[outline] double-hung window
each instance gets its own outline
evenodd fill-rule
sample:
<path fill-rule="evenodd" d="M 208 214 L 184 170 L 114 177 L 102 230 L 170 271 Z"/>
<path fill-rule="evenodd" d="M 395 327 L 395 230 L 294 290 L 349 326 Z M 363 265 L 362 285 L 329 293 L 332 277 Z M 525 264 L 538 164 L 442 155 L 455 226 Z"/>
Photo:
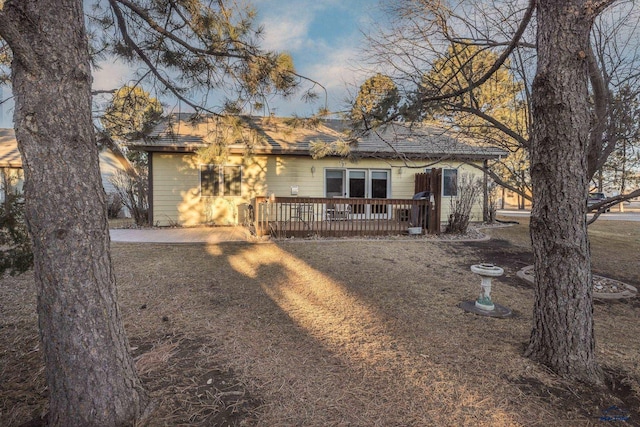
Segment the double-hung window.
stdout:
<path fill-rule="evenodd" d="M 457 187 L 458 169 L 442 169 L 442 196 L 457 196 Z M 425 173 L 431 173 L 433 169 L 429 168 L 425 168 Z"/>
<path fill-rule="evenodd" d="M 241 166 L 202 165 L 200 165 L 200 185 L 201 195 L 207 197 L 230 196 L 241 196 L 242 170 Z"/>
<path fill-rule="evenodd" d="M 443 169 L 443 185 L 442 196 L 457 196 L 457 185 L 458 173 L 457 169 Z"/>

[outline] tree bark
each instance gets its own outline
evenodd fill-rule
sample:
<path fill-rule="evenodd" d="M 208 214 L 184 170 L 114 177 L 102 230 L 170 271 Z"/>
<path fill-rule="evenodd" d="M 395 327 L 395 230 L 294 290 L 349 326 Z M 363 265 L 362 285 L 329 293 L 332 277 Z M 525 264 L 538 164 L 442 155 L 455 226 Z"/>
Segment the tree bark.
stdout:
<path fill-rule="evenodd" d="M 533 86 L 533 122 L 531 152 L 531 175 L 534 195 L 530 229 L 534 253 L 535 273 L 535 292 L 534 323 L 527 354 L 562 376 L 592 383 L 601 382 L 601 372 L 596 362 L 593 317 L 591 262 L 586 220 L 586 202 L 588 187 L 588 154 L 590 121 L 588 99 L 588 72 L 587 55 L 593 18 L 587 9 L 589 0 L 539 0 L 537 10 L 538 67 Z"/>
<path fill-rule="evenodd" d="M 135 371 L 117 302 L 115 277 L 112 270 L 105 195 L 100 178 L 97 147 L 91 117 L 91 74 L 82 0 L 7 0 L 0 15 L 0 33 L 13 50 L 12 80 L 15 103 L 14 121 L 25 174 L 24 192 L 27 222 L 33 242 L 35 279 L 38 291 L 38 314 L 50 401 L 49 424 L 59 426 L 109 426 L 132 425 L 146 406 L 147 398 Z"/>

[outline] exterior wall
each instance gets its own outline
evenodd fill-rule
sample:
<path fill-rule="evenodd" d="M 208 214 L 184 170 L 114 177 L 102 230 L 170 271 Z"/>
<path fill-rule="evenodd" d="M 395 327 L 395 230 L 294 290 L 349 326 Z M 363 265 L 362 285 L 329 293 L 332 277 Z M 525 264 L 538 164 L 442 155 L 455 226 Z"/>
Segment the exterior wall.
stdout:
<path fill-rule="evenodd" d="M 153 216 L 152 221 L 154 225 L 163 226 L 178 225 L 182 226 L 211 225 L 232 225 L 242 222 L 249 202 L 255 197 L 266 194 L 265 185 L 265 172 L 266 158 L 257 156 L 245 159 L 240 156 L 231 156 L 224 165 L 242 165 L 242 183 L 241 196 L 217 197 L 201 197 L 200 192 L 200 163 L 194 154 L 162 153 L 152 153 L 153 158 L 152 165 L 153 186 L 152 190 Z"/>
<path fill-rule="evenodd" d="M 99 156 L 99 164 L 101 173 L 102 183 L 106 193 L 116 192 L 110 180 L 119 170 L 124 170 L 123 166 L 120 163 L 109 150 L 103 150 Z M 8 174 L 16 180 L 17 188 L 20 193 L 22 192 L 23 179 L 23 172 L 21 166 L 21 161 L 17 162 L 19 166 L 9 167 L 0 167 L 0 169 L 7 171 Z M 4 200 L 4 189 L 0 188 L 0 200 Z M 17 160 L 20 160 L 19 155 Z"/>
<path fill-rule="evenodd" d="M 108 150 L 102 150 L 99 155 L 99 163 L 103 186 L 107 194 L 115 192 L 114 187 L 110 180 L 120 171 L 124 171 L 124 168 L 117 158 Z"/>
<path fill-rule="evenodd" d="M 254 156 L 246 159 L 239 156 L 231 157 L 226 165 L 242 165 L 242 197 L 200 197 L 199 164 L 194 154 L 153 153 L 153 224 L 163 226 L 173 225 L 192 226 L 204 224 L 219 225 L 239 224 L 243 221 L 246 207 L 254 197 L 274 195 L 278 197 L 325 197 L 325 169 L 356 169 L 389 171 L 390 187 L 389 198 L 411 199 L 414 193 L 414 174 L 424 172 L 424 167 L 408 167 L 400 161 L 388 161 L 372 159 L 363 159 L 355 163 L 335 158 L 314 159 L 303 156 Z M 456 162 L 449 162 L 428 165 L 433 168 L 458 169 L 459 178 L 464 174 L 471 174 L 481 179 L 482 175 L 478 169 Z M 441 218 L 446 222 L 450 211 L 451 197 L 442 197 Z M 482 196 L 472 211 L 472 221 L 482 221 Z"/>
<path fill-rule="evenodd" d="M 425 168 L 418 164 L 408 166 L 399 160 L 393 160 L 389 161 L 373 159 L 362 159 L 355 163 L 335 158 L 325 158 L 315 160 L 309 157 L 279 156 L 268 157 L 266 178 L 268 194 L 274 193 L 278 197 L 293 196 L 291 187 L 297 187 L 297 196 L 304 197 L 325 197 L 324 178 L 325 169 L 345 169 L 386 170 L 390 171 L 391 191 L 388 198 L 411 199 L 414 194 L 414 174 L 425 172 Z M 459 179 L 466 174 L 477 179 L 482 179 L 482 171 L 474 167 L 460 162 L 443 162 L 432 164 L 428 162 L 423 162 L 431 168 L 457 169 Z M 482 221 L 483 215 L 483 199 L 481 194 L 471 213 L 471 221 Z M 441 217 L 443 222 L 447 222 L 451 209 L 452 197 L 442 196 Z M 481 167 L 482 162 L 476 164 Z"/>
<path fill-rule="evenodd" d="M 474 180 L 483 180 L 483 175 L 481 170 L 469 165 L 458 162 L 445 162 L 436 164 L 431 167 L 446 169 L 458 169 L 458 183 L 460 183 L 461 178 L 466 175 Z M 444 223 L 448 222 L 448 219 L 452 209 L 452 204 L 455 200 L 455 197 L 447 196 L 442 196 L 441 217 L 441 221 Z M 473 207 L 471 213 L 471 222 L 481 222 L 483 218 L 483 194 L 481 191 L 476 203 Z M 476 163 L 481 166 L 481 162 Z"/>
<path fill-rule="evenodd" d="M 23 169 L 19 168 L 3 167 L 0 169 L 0 173 L 2 173 L 2 179 L 0 179 L 0 202 L 5 202 L 6 192 L 5 184 L 9 185 L 9 192 L 16 192 L 21 195 L 24 181 Z"/>
<path fill-rule="evenodd" d="M 356 163 L 334 158 L 313 159 L 309 157 L 297 156 L 273 156 L 268 159 L 266 179 L 268 194 L 273 193 L 279 197 L 293 196 L 291 187 L 298 187 L 298 197 L 325 197 L 324 173 L 326 169 L 345 169 L 386 170 L 390 172 L 391 188 L 390 198 L 410 198 L 414 195 L 413 172 L 398 161 L 386 161 L 371 159 L 360 160 Z"/>
<path fill-rule="evenodd" d="M 522 208 L 524 202 L 524 209 L 529 209 L 533 206 L 530 201 L 521 197 L 521 196 L 510 190 L 503 188 L 502 187 L 499 194 L 498 207 L 502 209 L 518 209 Z"/>

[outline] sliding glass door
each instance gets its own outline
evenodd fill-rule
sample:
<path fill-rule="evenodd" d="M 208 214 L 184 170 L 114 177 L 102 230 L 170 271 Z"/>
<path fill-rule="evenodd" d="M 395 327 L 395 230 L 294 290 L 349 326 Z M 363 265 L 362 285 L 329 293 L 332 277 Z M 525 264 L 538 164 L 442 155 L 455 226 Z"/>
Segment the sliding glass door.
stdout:
<path fill-rule="evenodd" d="M 387 198 L 390 192 L 389 171 L 371 171 L 371 198 Z M 370 208 L 372 217 L 383 217 L 381 218 L 389 217 L 389 213 L 387 205 L 372 205 Z"/>
<path fill-rule="evenodd" d="M 325 172 L 325 191 L 326 197 L 372 198 L 388 198 L 390 194 L 390 174 L 388 170 L 344 169 L 327 169 Z M 386 205 L 376 205 L 352 204 L 350 213 L 352 218 L 380 218 L 388 217 L 389 213 Z"/>
<path fill-rule="evenodd" d="M 346 194 L 345 182 L 345 178 L 346 170 L 326 170 L 325 177 L 325 191 L 326 197 L 330 198 L 337 197 L 345 197 L 347 193 Z"/>
<path fill-rule="evenodd" d="M 363 198 L 367 197 L 367 172 L 364 170 L 347 170 L 348 182 L 348 190 L 347 197 L 354 198 Z M 351 213 L 353 218 L 364 219 L 366 213 L 364 204 L 353 204 L 351 207 Z"/>

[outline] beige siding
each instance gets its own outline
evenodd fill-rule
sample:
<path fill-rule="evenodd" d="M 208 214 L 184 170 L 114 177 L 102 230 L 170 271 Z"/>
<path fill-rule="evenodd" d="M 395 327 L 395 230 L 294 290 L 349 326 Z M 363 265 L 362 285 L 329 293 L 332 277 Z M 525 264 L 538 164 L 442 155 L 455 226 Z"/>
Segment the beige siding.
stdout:
<path fill-rule="evenodd" d="M 116 191 L 111 181 L 116 174 L 120 171 L 125 171 L 125 168 L 110 150 L 102 150 L 99 155 L 100 162 L 99 163 L 103 186 L 107 194 L 112 193 Z"/>
<path fill-rule="evenodd" d="M 200 197 L 200 163 L 194 154 L 172 154 L 154 153 L 152 162 L 153 172 L 153 225 L 166 226 L 174 225 L 191 226 L 206 224 L 215 225 L 230 225 L 242 222 L 248 203 L 252 198 L 266 193 L 264 181 L 266 159 L 262 157 L 252 157 L 244 160 L 241 156 L 231 157 L 225 165 L 242 165 L 242 195 L 235 197 Z"/>
<path fill-rule="evenodd" d="M 295 188 L 299 197 L 325 197 L 324 176 L 326 169 L 345 169 L 382 170 L 389 171 L 391 186 L 390 198 L 409 199 L 414 195 L 414 174 L 424 172 L 424 165 L 406 165 L 398 161 L 384 161 L 372 159 L 365 159 L 354 163 L 334 158 L 328 158 L 315 160 L 308 157 L 284 156 L 257 156 L 244 159 L 240 156 L 231 157 L 226 164 L 242 165 L 242 197 L 200 197 L 199 164 L 194 154 L 167 154 L 155 153 L 153 157 L 153 174 L 154 178 L 153 193 L 154 224 L 164 226 L 176 224 L 186 226 L 205 224 L 227 225 L 241 223 L 244 217 L 246 206 L 255 196 L 267 196 L 271 194 L 280 197 L 294 196 Z M 478 169 L 458 162 L 450 162 L 431 165 L 425 162 L 430 167 L 458 169 L 459 178 L 464 174 L 471 174 L 481 179 L 482 175 Z M 443 223 L 447 220 L 450 210 L 451 197 L 443 197 L 441 216 Z M 482 220 L 482 197 L 472 211 L 472 221 Z"/>
<path fill-rule="evenodd" d="M 279 197 L 292 196 L 292 187 L 298 187 L 298 196 L 305 197 L 324 197 L 324 170 L 329 169 L 347 169 L 386 170 L 390 172 L 391 190 L 389 198 L 410 199 L 414 194 L 414 174 L 424 172 L 426 166 L 433 168 L 458 169 L 459 178 L 464 174 L 470 174 L 478 179 L 482 179 L 482 172 L 475 167 L 458 162 L 445 162 L 433 164 L 426 161 L 421 164 L 405 164 L 398 160 L 390 161 L 385 161 L 373 159 L 363 159 L 355 163 L 333 158 L 315 160 L 307 157 L 273 156 L 268 159 L 266 179 L 268 194 L 273 193 Z M 442 221 L 446 222 L 450 213 L 451 197 L 442 197 L 441 217 Z M 472 211 L 472 221 L 482 221 L 482 196 Z"/>
<path fill-rule="evenodd" d="M 273 193 L 279 197 L 283 197 L 292 196 L 292 187 L 298 187 L 298 196 L 303 197 L 323 197 L 324 186 L 323 181 L 323 165 L 328 165 L 330 162 L 324 159 L 320 160 L 314 160 L 308 157 L 278 156 L 270 156 L 267 161 L 266 175 L 267 191 L 269 194 Z M 311 167 L 315 168 L 313 174 Z"/>
<path fill-rule="evenodd" d="M 457 162 L 449 162 L 435 165 L 432 167 L 447 169 L 458 169 L 458 183 L 464 174 L 474 179 L 483 180 L 483 175 L 481 170 L 469 165 Z M 472 210 L 471 215 L 471 222 L 478 222 L 482 221 L 483 215 L 483 196 L 480 194 L 477 201 Z M 448 197 L 442 196 L 441 219 L 442 222 L 447 222 L 451 211 L 452 201 L 452 197 Z"/>
<path fill-rule="evenodd" d="M 20 194 L 23 192 L 24 176 L 22 168 L 0 167 L 0 172 L 3 176 L 0 179 L 0 202 L 4 202 L 7 192 Z M 7 188 L 4 188 L 6 184 Z"/>

